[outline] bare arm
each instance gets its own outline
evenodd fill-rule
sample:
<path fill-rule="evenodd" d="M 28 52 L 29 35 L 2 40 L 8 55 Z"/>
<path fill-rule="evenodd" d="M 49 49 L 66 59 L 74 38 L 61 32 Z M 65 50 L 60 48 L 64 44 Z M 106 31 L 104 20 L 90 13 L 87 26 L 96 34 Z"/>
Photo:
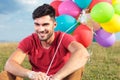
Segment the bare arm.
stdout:
<path fill-rule="evenodd" d="M 73 72 L 82 67 L 85 65 L 89 57 L 89 55 L 86 49 L 87 48 L 82 47 L 84 46 L 79 43 L 75 41 L 73 41 L 73 43 L 72 41 L 68 47 L 68 49 L 71 53 L 71 56 L 67 63 L 63 66 L 63 68 L 58 71 L 54 76 L 53 74 L 53 80 L 61 80 Z"/>
<path fill-rule="evenodd" d="M 28 77 L 29 79 L 36 80 L 45 80 L 49 77 L 44 73 L 40 72 L 35 72 L 25 68 L 21 66 L 21 65 L 24 60 L 26 56 L 25 52 L 24 54 L 22 50 L 18 49 L 17 49 L 10 57 L 6 63 L 5 68 L 5 70 L 11 73 L 16 76 L 24 77 Z"/>
<path fill-rule="evenodd" d="M 5 70 L 13 74 L 14 75 L 23 77 L 27 77 L 27 72 L 31 71 L 30 70 L 23 68 L 21 65 L 24 60 L 26 56 L 25 52 L 24 54 L 22 50 L 18 49 L 16 49 L 16 50 L 10 57 L 7 61 L 5 65 Z"/>

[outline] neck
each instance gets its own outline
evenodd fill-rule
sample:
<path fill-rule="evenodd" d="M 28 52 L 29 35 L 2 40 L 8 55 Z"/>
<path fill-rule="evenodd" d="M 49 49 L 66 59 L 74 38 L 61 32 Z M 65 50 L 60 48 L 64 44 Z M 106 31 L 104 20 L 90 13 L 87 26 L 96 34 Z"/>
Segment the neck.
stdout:
<path fill-rule="evenodd" d="M 42 47 L 48 49 L 51 45 L 53 42 L 55 37 L 54 32 L 53 34 L 49 39 L 45 41 L 41 41 Z"/>

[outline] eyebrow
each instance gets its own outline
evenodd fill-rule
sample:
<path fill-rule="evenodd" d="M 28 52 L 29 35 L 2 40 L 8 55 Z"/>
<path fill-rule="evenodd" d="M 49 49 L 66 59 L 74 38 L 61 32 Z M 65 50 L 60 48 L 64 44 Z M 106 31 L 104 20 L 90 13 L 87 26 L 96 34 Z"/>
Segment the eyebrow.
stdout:
<path fill-rule="evenodd" d="M 49 23 L 45 23 L 41 25 L 43 25 L 43 26 L 51 24 Z"/>
<path fill-rule="evenodd" d="M 40 24 L 43 26 L 51 24 L 49 23 L 43 23 L 44 24 Z M 39 23 L 35 22 L 33 23 L 36 25 L 40 25 Z"/>
<path fill-rule="evenodd" d="M 38 23 L 34 22 L 35 25 L 41 25 Z"/>

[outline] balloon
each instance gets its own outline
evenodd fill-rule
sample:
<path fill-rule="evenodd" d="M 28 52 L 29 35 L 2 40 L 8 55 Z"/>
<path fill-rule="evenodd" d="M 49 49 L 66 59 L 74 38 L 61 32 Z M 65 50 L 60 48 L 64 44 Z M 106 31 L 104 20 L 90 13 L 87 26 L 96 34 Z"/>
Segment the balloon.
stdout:
<path fill-rule="evenodd" d="M 120 3 L 115 3 L 117 4 L 113 4 L 113 7 L 115 11 L 115 13 L 120 15 Z"/>
<path fill-rule="evenodd" d="M 111 4 L 112 4 L 112 0 L 92 0 L 92 2 L 90 4 L 89 8 L 90 10 L 97 4 L 101 2 L 107 2 Z"/>
<path fill-rule="evenodd" d="M 59 16 L 58 9 L 59 5 L 63 2 L 61 1 L 54 1 L 49 4 L 54 8 L 56 12 L 56 16 Z"/>
<path fill-rule="evenodd" d="M 58 10 L 60 15 L 65 14 L 71 15 L 72 16 L 77 19 L 79 16 L 81 11 L 79 7 L 72 1 L 65 1 L 63 2 L 59 5 L 59 6 Z"/>
<path fill-rule="evenodd" d="M 87 26 L 95 31 L 100 29 L 100 27 L 101 27 L 99 23 L 95 22 L 91 17 L 89 13 L 87 13 L 83 14 L 85 13 L 81 14 L 80 18 L 80 22 L 83 24 L 87 25 Z"/>
<path fill-rule="evenodd" d="M 94 20 L 99 23 L 104 23 L 108 21 L 112 18 L 114 14 L 114 10 L 111 4 L 110 4 L 106 2 L 101 2 L 97 4 L 92 8 L 92 9 L 90 14 L 93 19 Z"/>
<path fill-rule="evenodd" d="M 120 32 L 120 15 L 114 14 L 114 15 L 110 21 L 105 23 L 102 23 L 100 24 L 103 29 L 108 32 L 113 33 Z"/>
<path fill-rule="evenodd" d="M 112 0 L 112 4 L 120 3 L 120 0 Z"/>
<path fill-rule="evenodd" d="M 93 35 L 91 29 L 86 26 L 86 25 L 81 24 L 74 30 L 73 35 L 77 41 L 84 45 L 86 47 L 87 47 L 92 43 Z"/>
<path fill-rule="evenodd" d="M 116 39 L 114 34 L 110 33 L 107 32 L 102 29 L 101 29 L 97 31 L 96 30 L 96 35 L 94 37 L 97 43 L 100 45 L 104 47 L 108 47 L 112 46 L 115 42 Z"/>
<path fill-rule="evenodd" d="M 74 0 L 74 1 L 80 8 L 84 9 L 88 7 L 92 0 Z"/>
<path fill-rule="evenodd" d="M 68 30 L 71 26 L 72 28 L 66 33 L 70 33 L 69 34 L 73 32 L 76 27 L 75 23 L 76 24 L 77 23 L 76 19 L 69 15 L 61 15 L 56 18 L 57 25 L 55 29 L 55 31 L 59 31 L 59 30 L 63 32 L 67 32 L 65 31 Z M 74 26 L 73 27 L 73 25 L 74 25 Z"/>
<path fill-rule="evenodd" d="M 73 1 L 71 0 L 63 0 L 66 1 Z"/>
<path fill-rule="evenodd" d="M 52 0 L 55 1 L 64 1 L 62 0 Z"/>

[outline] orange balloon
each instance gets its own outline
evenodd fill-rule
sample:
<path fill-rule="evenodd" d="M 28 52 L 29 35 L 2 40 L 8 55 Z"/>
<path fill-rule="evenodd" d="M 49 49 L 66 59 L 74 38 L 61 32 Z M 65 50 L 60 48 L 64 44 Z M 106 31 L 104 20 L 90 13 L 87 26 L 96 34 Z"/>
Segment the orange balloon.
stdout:
<path fill-rule="evenodd" d="M 92 43 L 93 35 L 92 30 L 85 25 L 81 24 L 74 30 L 73 35 L 77 41 L 84 45 L 86 47 L 87 47 Z"/>

